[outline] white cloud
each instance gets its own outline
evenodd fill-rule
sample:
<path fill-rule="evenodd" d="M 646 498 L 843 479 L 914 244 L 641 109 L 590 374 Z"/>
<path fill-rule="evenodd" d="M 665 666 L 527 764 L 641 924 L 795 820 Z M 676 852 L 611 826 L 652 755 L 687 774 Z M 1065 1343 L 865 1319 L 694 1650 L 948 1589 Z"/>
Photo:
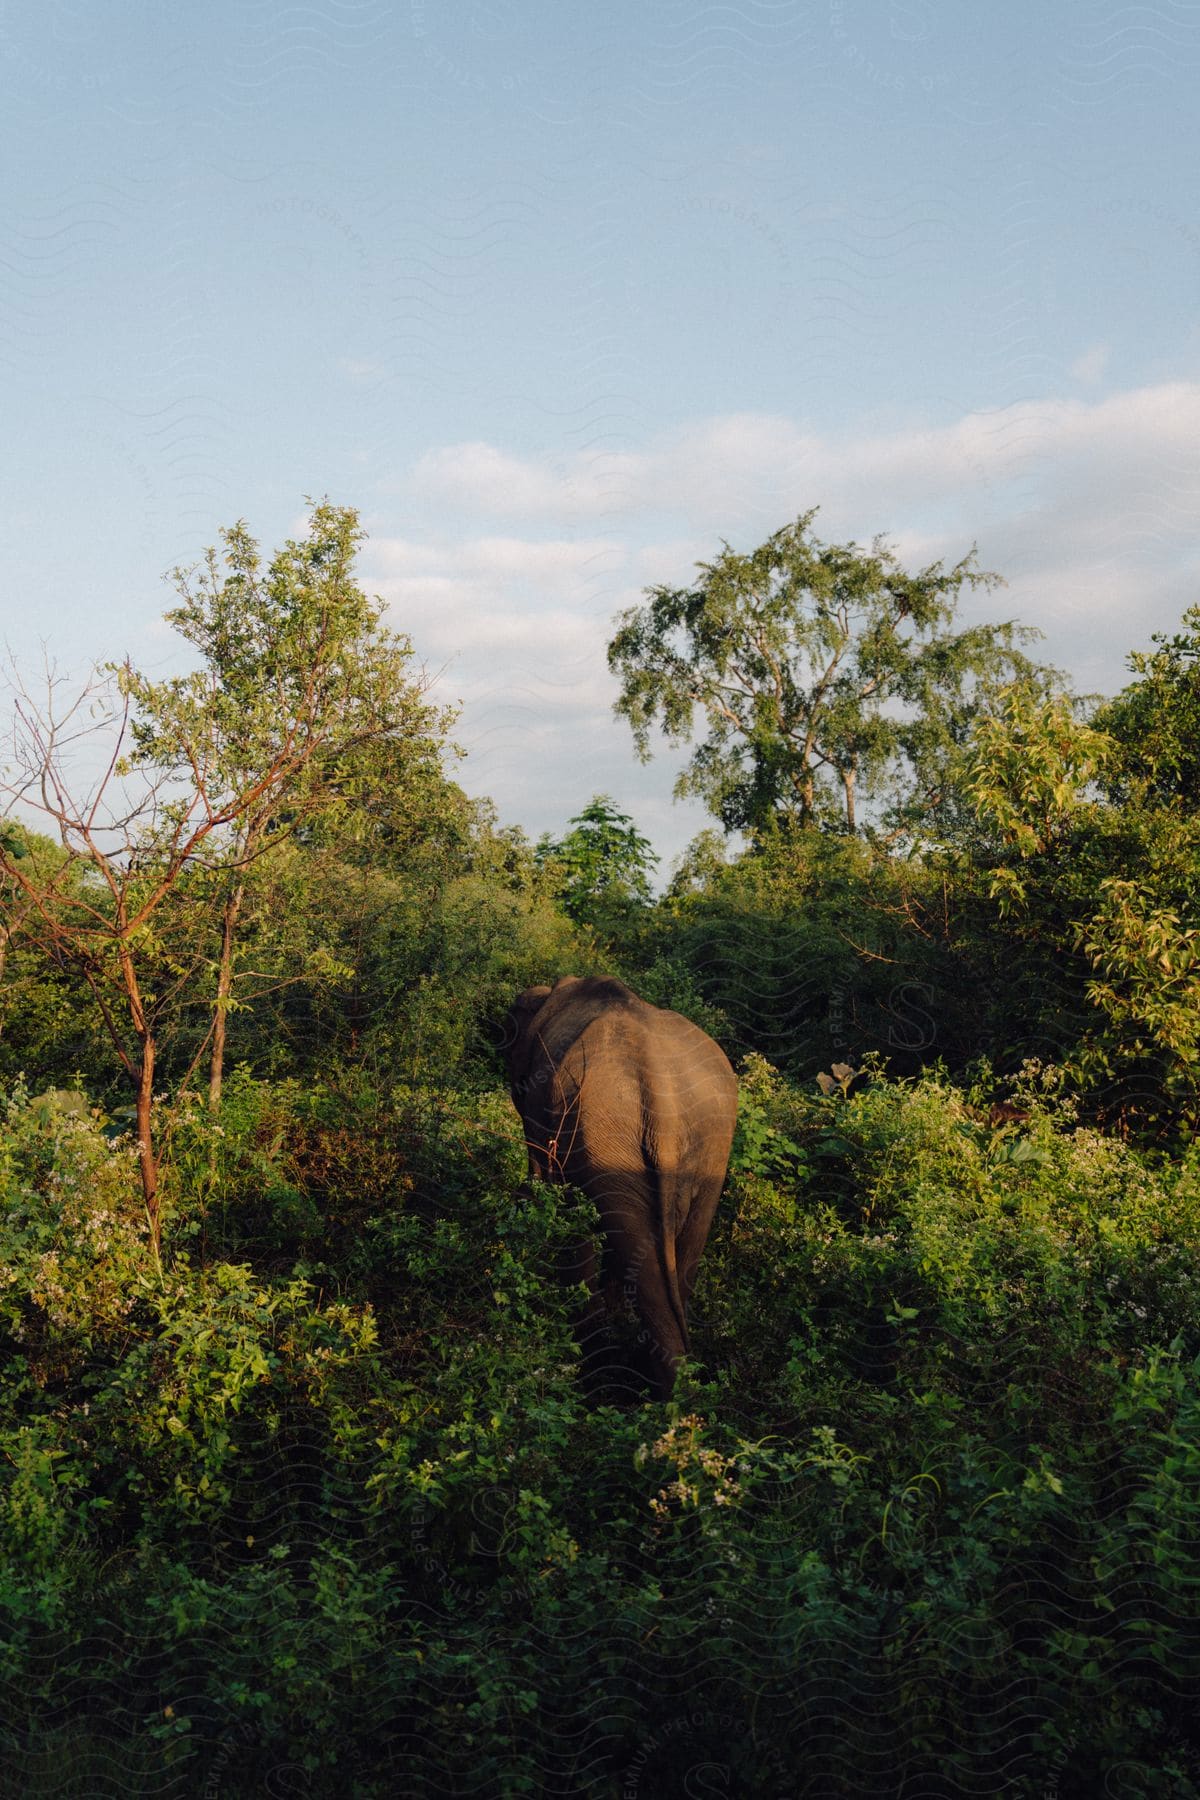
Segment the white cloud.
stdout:
<path fill-rule="evenodd" d="M 375 360 L 339 357 L 336 365 L 340 372 L 352 382 L 358 384 L 375 381 L 381 378 L 386 372 L 385 365 Z"/>
<path fill-rule="evenodd" d="M 1111 347 L 1103 342 L 1092 346 L 1071 363 L 1069 372 L 1077 380 L 1087 385 L 1093 385 L 1099 382 L 1107 371 L 1111 355 Z"/>
<path fill-rule="evenodd" d="M 1071 672 L 1081 688 L 1115 689 L 1125 680 L 1124 653 L 1174 623 L 1195 592 L 1200 566 L 1193 525 L 1200 507 L 1200 383 L 1173 382 L 1093 399 L 1053 396 L 949 421 L 859 435 L 819 435 L 781 416 L 744 413 L 698 421 L 627 452 L 522 458 L 485 442 L 449 446 L 422 457 L 413 479 L 439 536 L 370 540 L 371 579 L 430 664 L 447 666 L 443 689 L 464 699 L 461 737 L 474 749 L 475 783 L 533 829 L 556 825 L 597 787 L 664 800 L 672 778 L 663 758 L 643 773 L 633 761 L 627 729 L 610 717 L 616 690 L 603 655 L 614 614 L 654 582 L 688 582 L 725 539 L 745 550 L 800 512 L 820 503 L 816 531 L 826 539 L 888 537 L 908 566 L 959 557 L 976 541 L 981 565 L 1007 575 L 1009 591 L 964 600 L 964 618 L 1019 618 L 1047 634 L 1040 653 Z M 660 846 L 672 855 L 701 821 L 679 808 L 679 832 Z M 1080 379 L 1100 377 L 1100 346 L 1076 365 Z M 495 529 L 500 521 L 522 526 L 521 534 Z"/>
<path fill-rule="evenodd" d="M 485 442 L 467 442 L 431 452 L 420 459 L 413 470 L 411 485 L 417 497 L 483 514 L 517 518 L 533 516 L 559 517 L 568 498 L 564 479 L 540 463 L 510 455 Z"/>
<path fill-rule="evenodd" d="M 415 648 L 432 670 L 441 670 L 439 690 L 463 702 L 460 736 L 468 745 L 487 737 L 489 759 L 503 749 L 503 719 L 532 712 L 569 733 L 583 715 L 607 720 L 616 689 L 604 666 L 614 578 L 623 560 L 620 548 L 597 538 L 579 541 L 486 536 L 460 543 L 376 537 L 370 539 L 366 573 L 368 585 L 389 603 L 392 624 L 412 636 Z"/>
<path fill-rule="evenodd" d="M 546 460 L 514 457 L 483 443 L 450 446 L 422 458 L 413 475 L 420 497 L 448 502 L 473 517 L 536 517 L 544 527 L 564 519 L 603 518 L 626 530 L 649 515 L 678 515 L 703 530 L 710 548 L 761 514 L 778 524 L 817 503 L 838 530 L 868 536 L 881 529 L 914 527 L 913 510 L 978 508 L 981 497 L 1009 512 L 1021 510 L 1021 494 L 1004 496 L 1011 485 L 1036 476 L 1054 492 L 1079 488 L 1097 475 L 1113 477 L 1134 459 L 1145 482 L 1162 500 L 1165 478 L 1186 480 L 1188 503 L 1200 482 L 1200 384 L 1179 382 L 1118 394 L 1092 403 L 1056 397 L 968 415 L 954 422 L 854 437 L 818 436 L 781 417 L 749 413 L 704 420 L 665 435 L 640 452 L 581 453 L 552 468 Z"/>
<path fill-rule="evenodd" d="M 373 537 L 370 541 L 371 563 L 388 575 L 403 576 L 453 568 L 456 572 L 485 580 L 517 583 L 561 593 L 563 584 L 585 584 L 595 579 L 598 572 L 624 560 L 622 548 L 604 539 L 570 540 L 484 536 L 457 543 L 443 540 L 427 542 L 391 537 Z"/>

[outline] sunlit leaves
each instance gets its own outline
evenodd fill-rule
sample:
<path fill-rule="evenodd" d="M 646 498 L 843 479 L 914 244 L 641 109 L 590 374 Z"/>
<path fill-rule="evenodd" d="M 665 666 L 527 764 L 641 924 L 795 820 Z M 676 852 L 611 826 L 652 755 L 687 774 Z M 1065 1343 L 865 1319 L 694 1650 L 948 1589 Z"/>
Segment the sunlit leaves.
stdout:
<path fill-rule="evenodd" d="M 950 769 L 981 690 L 1031 666 L 1015 647 L 1024 633 L 1009 625 L 949 629 L 962 589 L 995 587 L 999 578 L 976 569 L 973 552 L 949 569 L 938 561 L 910 575 L 881 538 L 866 551 L 856 544 L 823 544 L 809 530 L 816 511 L 809 511 L 746 556 L 726 546 L 691 588 L 650 587 L 645 604 L 624 612 L 608 648 L 609 665 L 623 683 L 616 711 L 630 722 L 639 753 L 645 760 L 655 724 L 675 744 L 693 740 L 699 709 L 705 733 L 676 784 L 676 793 L 698 795 L 727 829 L 759 833 L 784 819 L 805 826 L 838 817 L 855 830 L 860 799 L 888 802 L 892 825 L 902 829 L 945 804 Z"/>
<path fill-rule="evenodd" d="M 659 860 L 647 838 L 637 830 L 631 817 L 620 811 L 609 796 L 599 793 L 570 822 L 570 828 L 558 842 L 546 834 L 537 847 L 536 860 L 541 866 L 550 868 L 556 879 L 561 900 L 568 914 L 578 921 L 590 920 L 597 911 L 616 904 L 647 905 L 651 899 L 651 873 Z"/>
<path fill-rule="evenodd" d="M 975 723 L 965 782 L 982 820 L 992 828 L 1003 849 L 1023 858 L 1043 852 L 1084 801 L 1088 790 L 1111 760 L 1115 748 L 1104 734 L 1077 719 L 1075 702 L 1065 694 L 1045 697 L 1025 683 L 1012 683 L 999 692 L 995 709 L 980 716 Z M 1000 896 L 1017 894 L 1006 870 L 992 890 Z"/>

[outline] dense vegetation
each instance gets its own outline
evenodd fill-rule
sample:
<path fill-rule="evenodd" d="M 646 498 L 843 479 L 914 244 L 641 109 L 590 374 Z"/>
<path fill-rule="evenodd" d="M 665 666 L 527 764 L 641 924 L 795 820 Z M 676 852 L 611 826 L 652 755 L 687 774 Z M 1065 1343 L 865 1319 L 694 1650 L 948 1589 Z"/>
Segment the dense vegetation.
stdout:
<path fill-rule="evenodd" d="M 808 514 L 749 558 L 725 550 L 691 590 L 657 590 L 618 626 L 611 654 L 638 737 L 706 728 L 684 781 L 739 840 L 703 833 L 657 899 L 652 848 L 607 795 L 535 847 L 454 784 L 448 719 L 431 706 L 409 649 L 355 585 L 356 517 L 325 504 L 265 569 L 243 525 L 181 590 L 173 621 L 200 659 L 194 676 L 153 684 L 126 665 L 88 696 L 107 748 L 92 766 L 27 694 L 16 701 L 9 823 L 0 828 L 0 1357 L 0 1791 L 17 1794 L 974 1795 L 1200 1795 L 1200 1148 L 1197 1144 L 1200 610 L 1132 663 L 1123 694 L 1086 705 L 1021 650 L 1016 628 L 951 629 L 971 561 L 908 576 L 884 548 L 818 544 Z M 524 1183 L 526 1158 L 493 1043 L 514 990 L 565 971 L 609 970 L 701 1023 L 739 1066 L 742 1099 L 733 1166 L 692 1307 L 694 1355 L 669 1406 L 588 1407 L 554 1250 L 587 1214 L 579 1195 Z"/>

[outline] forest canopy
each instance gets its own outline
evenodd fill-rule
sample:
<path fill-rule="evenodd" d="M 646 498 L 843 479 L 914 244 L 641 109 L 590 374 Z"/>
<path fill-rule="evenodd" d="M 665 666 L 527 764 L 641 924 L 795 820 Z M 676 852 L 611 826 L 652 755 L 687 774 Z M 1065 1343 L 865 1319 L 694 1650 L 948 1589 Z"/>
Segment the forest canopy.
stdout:
<path fill-rule="evenodd" d="M 688 584 L 655 586 L 615 623 L 607 657 L 640 755 L 658 731 L 693 748 L 678 791 L 700 796 L 714 818 L 669 876 L 618 796 L 597 792 L 536 843 L 455 781 L 454 719 L 357 571 L 364 535 L 355 509 L 319 501 L 301 534 L 266 557 L 244 521 L 172 582 L 190 672 L 165 679 L 113 662 L 80 687 L 13 672 L 0 823 L 0 1620 L 0 1761 L 20 1792 L 259 1792 L 283 1770 L 308 1793 L 828 1793 L 965 1792 L 1200 1793 L 1197 1480 L 1200 1475 L 1200 822 L 1200 607 L 1130 657 L 1120 693 L 1081 698 L 1018 622 L 960 623 L 1001 585 L 968 555 L 909 572 L 886 542 L 824 544 L 808 510 L 749 552 L 722 545 Z M 580 1194 L 531 1182 L 497 1052 L 497 1027 L 517 990 L 567 973 L 610 973 L 715 1037 L 740 1075 L 739 1121 L 729 1179 L 693 1298 L 693 1352 L 668 1405 L 589 1405 L 555 1266 L 595 1217 Z"/>

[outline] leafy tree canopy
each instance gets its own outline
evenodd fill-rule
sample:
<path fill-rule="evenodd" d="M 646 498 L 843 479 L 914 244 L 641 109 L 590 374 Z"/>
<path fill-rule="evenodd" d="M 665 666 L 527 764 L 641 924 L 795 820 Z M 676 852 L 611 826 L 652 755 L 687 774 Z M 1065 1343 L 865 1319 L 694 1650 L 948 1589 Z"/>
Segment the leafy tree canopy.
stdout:
<path fill-rule="evenodd" d="M 1039 634 L 1009 623 L 950 630 L 961 590 L 1000 586 L 1000 577 L 976 569 L 973 551 L 948 570 L 938 561 L 910 575 L 881 538 L 866 551 L 855 543 L 824 544 L 812 534 L 813 509 L 776 533 L 749 556 L 725 546 L 691 588 L 650 587 L 645 605 L 626 610 L 608 647 L 608 663 L 623 685 L 615 710 L 629 720 L 643 761 L 655 723 L 673 743 L 691 741 L 698 707 L 707 729 L 676 785 L 676 795 L 697 794 L 727 829 L 759 834 L 783 822 L 805 827 L 841 818 L 850 832 L 858 828 L 857 797 L 880 798 L 898 836 L 948 806 L 954 772 L 982 691 L 1035 669 L 1015 646 Z"/>
<path fill-rule="evenodd" d="M 210 548 L 198 570 L 175 569 L 171 578 L 181 601 L 165 618 L 203 658 L 201 667 L 185 676 L 154 683 L 126 666 L 120 676 L 134 703 L 132 726 L 136 761 L 181 772 L 213 811 L 221 811 L 231 790 L 253 793 L 255 778 L 266 767 L 281 771 L 244 810 L 241 836 L 258 840 L 267 830 L 295 824 L 305 811 L 355 797 L 364 784 L 378 788 L 381 762 L 390 758 L 389 785 L 439 767 L 449 715 L 428 705 L 425 680 L 413 671 L 411 642 L 383 625 L 383 603 L 366 595 L 355 578 L 355 561 L 364 536 L 356 510 L 322 501 L 313 505 L 306 538 L 287 541 L 264 570 L 258 546 L 244 521 L 222 531 L 223 555 Z"/>
<path fill-rule="evenodd" d="M 620 811 L 609 795 L 597 794 L 570 822 L 568 833 L 557 843 L 546 833 L 539 842 L 535 855 L 540 865 L 556 864 L 560 875 L 560 897 L 566 911 L 578 921 L 592 918 L 597 907 L 613 904 L 647 904 L 652 900 L 651 876 L 658 859 L 646 837 L 638 832 L 631 817 Z"/>
<path fill-rule="evenodd" d="M 1200 604 L 1185 610 L 1180 633 L 1153 635 L 1154 651 L 1130 653 L 1129 667 L 1139 678 L 1102 709 L 1095 722 L 1120 746 L 1120 761 L 1112 787 L 1115 798 L 1141 797 L 1151 804 L 1181 806 L 1190 813 L 1200 808 Z"/>
<path fill-rule="evenodd" d="M 306 538 L 287 541 L 264 570 L 258 546 L 243 521 L 223 531 L 224 555 L 211 548 L 198 571 L 175 570 L 172 577 L 181 602 L 166 618 L 204 659 L 189 675 L 155 683 L 126 665 L 118 674 L 132 705 L 132 765 L 163 770 L 189 811 L 202 817 L 212 839 L 206 861 L 227 877 L 210 896 L 220 924 L 211 1022 L 210 1095 L 214 1108 L 220 1101 L 228 1013 L 236 1007 L 237 946 L 253 913 L 256 882 L 260 910 L 284 891 L 260 880 L 262 860 L 292 837 L 352 853 L 355 837 L 378 835 L 381 851 L 408 844 L 435 828 L 453 830 L 461 797 L 445 779 L 440 758 L 449 716 L 428 704 L 424 678 L 411 672 L 411 643 L 383 626 L 383 603 L 366 596 L 355 578 L 355 560 L 364 535 L 354 508 L 313 504 Z M 272 992 L 288 977 L 272 966 L 258 978 Z M 315 968 L 290 942 L 286 962 Z M 331 978 L 343 968 L 335 958 L 326 965 Z"/>

